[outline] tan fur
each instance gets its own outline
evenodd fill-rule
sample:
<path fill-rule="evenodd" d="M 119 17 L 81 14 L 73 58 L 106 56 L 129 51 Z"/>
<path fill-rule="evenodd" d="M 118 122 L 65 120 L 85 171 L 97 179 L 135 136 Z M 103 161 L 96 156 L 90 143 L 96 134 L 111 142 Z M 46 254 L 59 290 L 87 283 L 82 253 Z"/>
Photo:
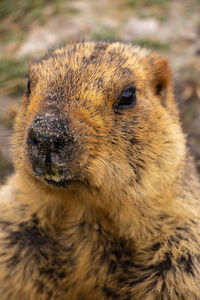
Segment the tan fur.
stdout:
<path fill-rule="evenodd" d="M 31 64 L 29 72 L 30 82 L 30 96 L 24 95 L 23 104 L 19 109 L 15 124 L 15 134 L 13 138 L 13 159 L 16 171 L 0 192 L 0 300 L 15 300 L 120 299 L 153 300 L 200 299 L 200 190 L 192 159 L 189 156 L 184 135 L 181 128 L 177 109 L 174 103 L 170 69 L 166 60 L 141 48 L 119 43 L 93 42 L 85 42 L 71 45 L 55 50 L 44 58 Z M 78 178 L 79 182 L 66 188 L 49 186 L 42 177 L 38 178 L 33 172 L 27 144 L 28 131 L 35 118 L 42 113 L 53 113 L 64 114 L 69 123 L 69 131 L 75 138 L 74 147 L 69 165 L 68 179 Z M 113 108 L 124 88 L 130 84 L 135 84 L 137 101 L 135 106 L 116 113 Z"/>

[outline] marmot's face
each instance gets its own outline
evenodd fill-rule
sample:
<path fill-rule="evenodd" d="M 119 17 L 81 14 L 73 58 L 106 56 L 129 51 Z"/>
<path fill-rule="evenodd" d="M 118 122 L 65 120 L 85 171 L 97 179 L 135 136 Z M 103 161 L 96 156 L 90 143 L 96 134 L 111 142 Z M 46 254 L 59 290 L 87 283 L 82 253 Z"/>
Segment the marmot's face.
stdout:
<path fill-rule="evenodd" d="M 99 188 L 107 186 L 112 189 L 122 188 L 126 185 L 135 186 L 140 183 L 144 173 L 149 176 L 159 168 L 164 169 L 166 160 L 172 160 L 168 165 L 168 172 L 175 162 L 171 158 L 179 154 L 178 140 L 180 139 L 178 131 L 173 129 L 177 126 L 176 113 L 172 97 L 169 70 L 166 61 L 139 48 L 117 43 L 79 43 L 55 51 L 38 61 L 33 62 L 30 67 L 27 91 L 24 97 L 24 114 L 22 119 L 18 120 L 19 126 L 23 127 L 25 131 L 22 142 L 24 167 L 39 180 L 51 185 L 66 187 L 78 185 L 93 186 Z"/>

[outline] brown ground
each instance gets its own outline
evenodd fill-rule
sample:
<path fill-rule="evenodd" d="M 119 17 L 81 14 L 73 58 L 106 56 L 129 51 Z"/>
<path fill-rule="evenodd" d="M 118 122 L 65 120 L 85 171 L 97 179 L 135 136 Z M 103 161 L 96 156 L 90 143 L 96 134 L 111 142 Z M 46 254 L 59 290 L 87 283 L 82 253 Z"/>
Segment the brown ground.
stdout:
<path fill-rule="evenodd" d="M 43 54 L 47 49 L 61 43 L 81 39 L 96 39 L 123 40 L 146 46 L 159 52 L 170 60 L 174 76 L 174 84 L 176 95 L 176 99 L 180 107 L 184 130 L 188 135 L 188 140 L 195 157 L 197 167 L 200 173 L 200 56 L 200 0 L 177 0 L 173 1 L 161 0 L 106 0 L 95 1 L 91 0 L 80 1 L 76 0 L 55 0 L 45 1 L 39 0 L 35 1 L 23 0 L 1 0 L 0 7 L 0 127 L 0 182 L 4 181 L 6 175 L 12 171 L 11 154 L 9 148 L 9 137 L 12 131 L 12 123 L 15 105 L 20 102 L 26 81 L 25 75 L 28 61 Z"/>

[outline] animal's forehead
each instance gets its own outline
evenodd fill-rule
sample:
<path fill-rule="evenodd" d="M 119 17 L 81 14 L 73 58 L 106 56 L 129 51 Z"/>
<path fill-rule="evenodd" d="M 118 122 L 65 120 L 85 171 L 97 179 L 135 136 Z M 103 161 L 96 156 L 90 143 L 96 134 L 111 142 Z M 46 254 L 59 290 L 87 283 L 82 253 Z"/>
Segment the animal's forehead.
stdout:
<path fill-rule="evenodd" d="M 50 53 L 45 57 L 40 60 L 33 62 L 30 67 L 30 77 L 31 81 L 32 97 L 31 107 L 35 108 L 35 102 L 39 103 L 42 98 L 43 103 L 70 105 L 77 104 L 95 102 L 96 106 L 101 105 L 102 101 L 106 101 L 106 103 L 110 103 L 119 96 L 122 90 L 128 85 L 133 83 L 138 90 L 142 90 L 145 84 L 145 64 L 147 51 L 138 47 L 133 47 L 129 45 L 119 43 L 93 42 L 87 42 L 70 45 L 56 50 Z"/>
<path fill-rule="evenodd" d="M 128 45 L 119 43 L 97 42 L 83 42 L 85 43 L 80 43 L 69 45 L 51 52 L 45 57 L 40 60 L 33 62 L 30 68 L 30 74 L 36 73 L 43 76 L 54 76 L 59 74 L 60 77 L 64 77 L 70 71 L 74 73 L 84 74 L 84 76 L 89 75 L 94 75 L 98 72 L 99 73 L 115 73 L 116 71 L 120 71 L 125 74 L 128 69 L 134 69 L 134 64 L 138 63 L 142 64 L 142 60 L 146 57 L 147 53 L 146 50 Z"/>

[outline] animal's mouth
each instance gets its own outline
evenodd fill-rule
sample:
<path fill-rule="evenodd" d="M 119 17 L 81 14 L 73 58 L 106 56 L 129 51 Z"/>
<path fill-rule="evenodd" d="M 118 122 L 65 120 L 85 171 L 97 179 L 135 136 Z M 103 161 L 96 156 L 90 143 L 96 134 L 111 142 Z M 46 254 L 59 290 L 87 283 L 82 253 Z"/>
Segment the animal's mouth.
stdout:
<path fill-rule="evenodd" d="M 60 174 L 58 170 L 52 166 L 52 167 L 47 165 L 45 168 L 45 172 L 46 171 L 43 176 L 45 177 L 43 178 L 47 181 L 52 181 L 56 183 L 59 183 L 63 181 L 64 176 Z"/>
<path fill-rule="evenodd" d="M 45 181 L 48 185 L 57 187 L 61 187 L 66 188 L 73 185 L 80 183 L 79 181 L 73 180 L 63 180 L 65 179 L 58 181 L 57 181 L 50 179 L 45 178 Z"/>
<path fill-rule="evenodd" d="M 73 180 L 71 176 L 67 178 L 63 175 L 65 174 L 60 174 L 58 170 L 56 168 L 52 167 L 50 168 L 48 168 L 48 172 L 46 172 L 43 176 L 46 183 L 53 186 L 61 187 L 65 187 L 65 188 L 73 184 L 79 183 L 78 182 L 78 180 Z"/>
<path fill-rule="evenodd" d="M 43 168 L 37 168 L 39 167 L 34 168 L 34 166 L 32 169 L 33 173 L 37 179 L 42 181 L 51 186 L 64 187 L 66 187 L 65 188 L 75 184 L 80 183 L 80 180 L 76 179 L 72 176 L 68 175 L 70 174 L 63 171 L 64 170 L 59 170 L 53 166 L 48 165 Z"/>

